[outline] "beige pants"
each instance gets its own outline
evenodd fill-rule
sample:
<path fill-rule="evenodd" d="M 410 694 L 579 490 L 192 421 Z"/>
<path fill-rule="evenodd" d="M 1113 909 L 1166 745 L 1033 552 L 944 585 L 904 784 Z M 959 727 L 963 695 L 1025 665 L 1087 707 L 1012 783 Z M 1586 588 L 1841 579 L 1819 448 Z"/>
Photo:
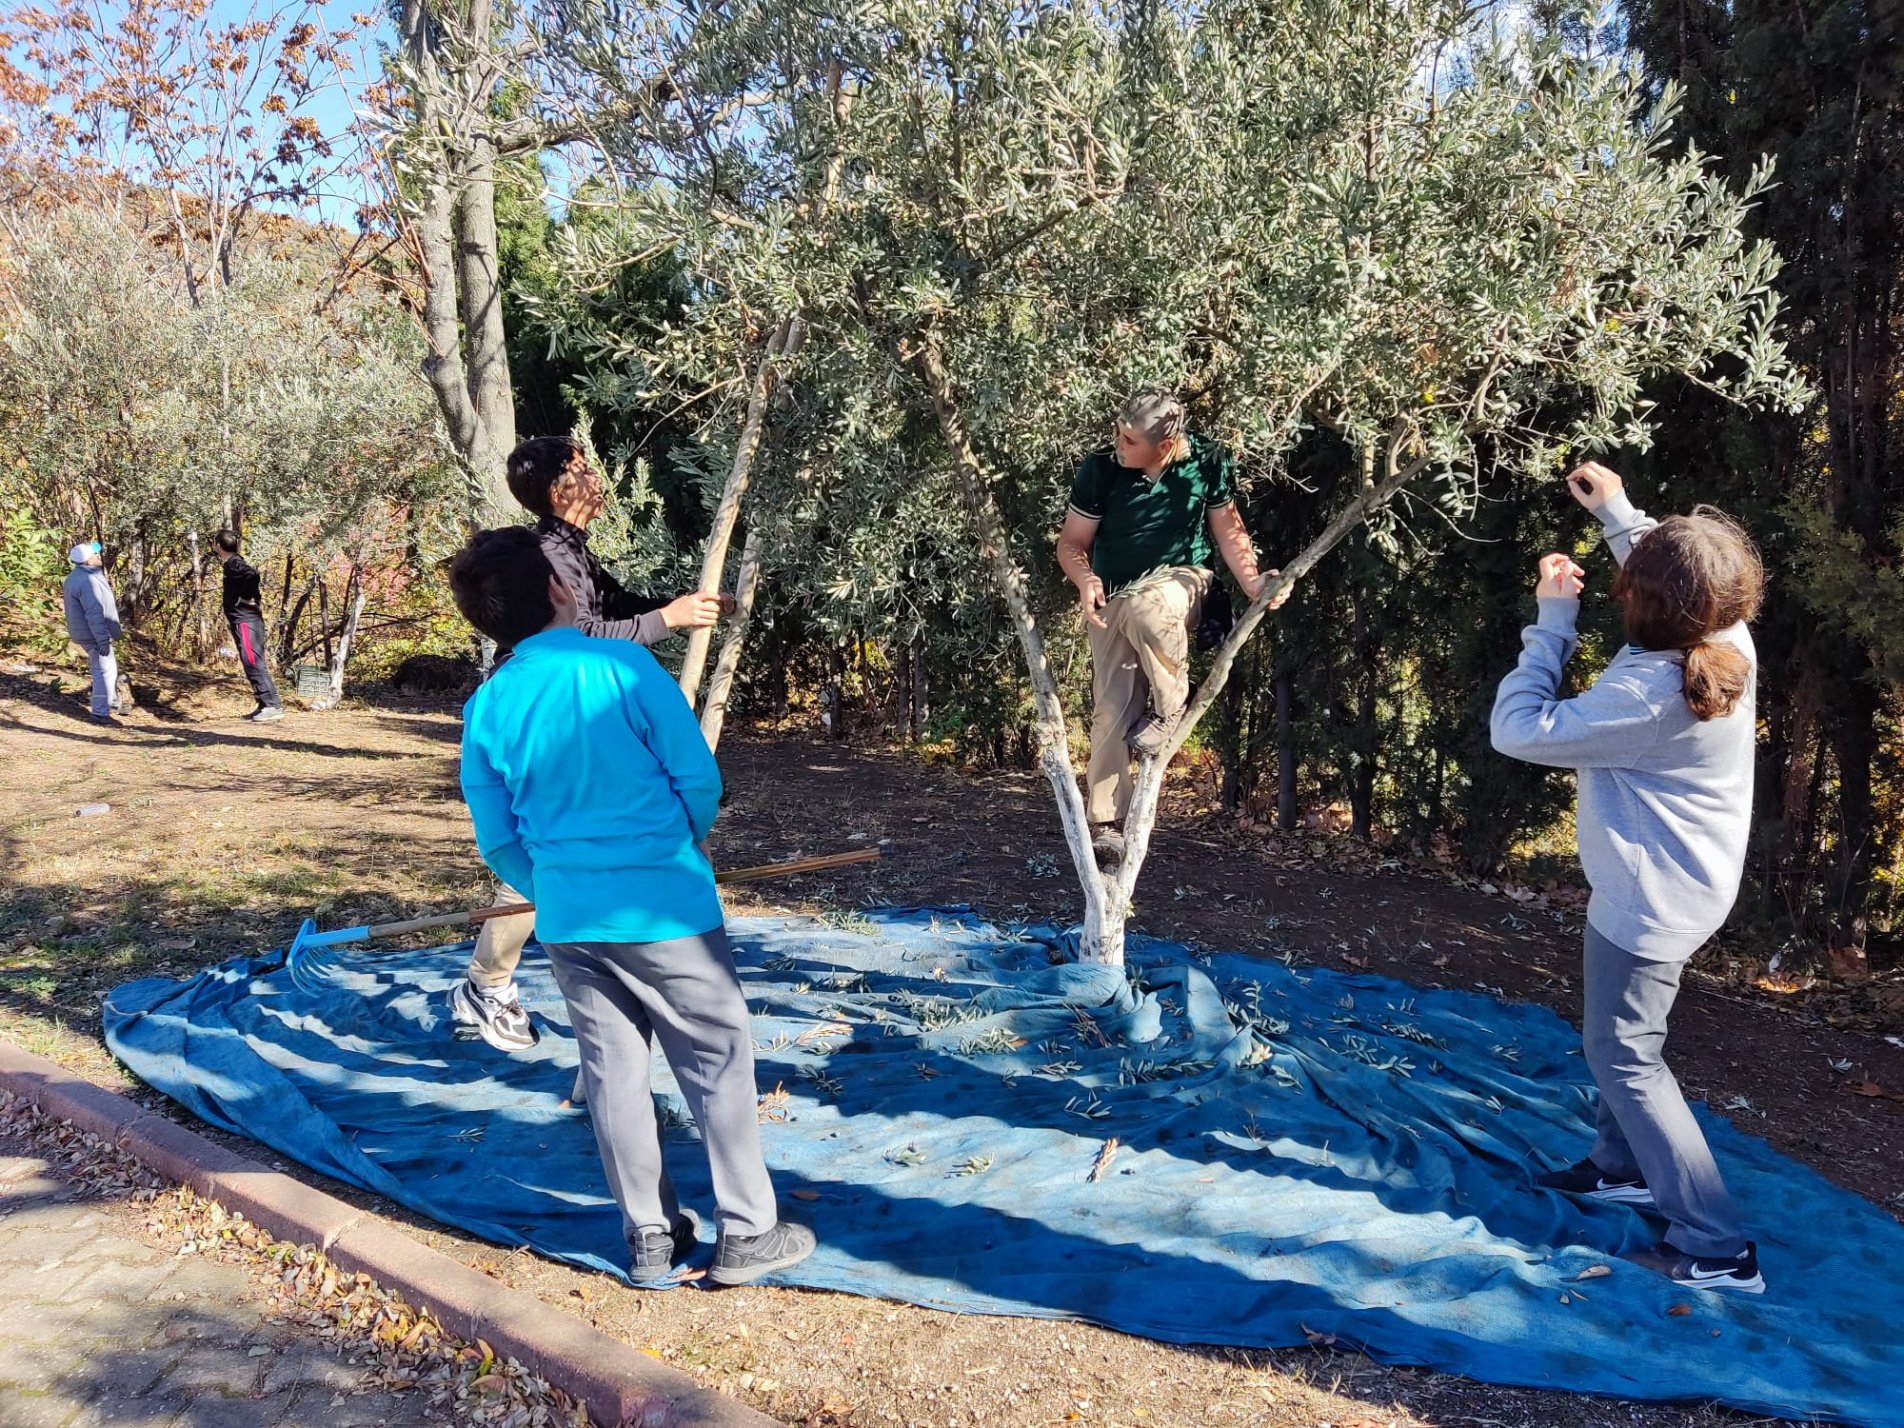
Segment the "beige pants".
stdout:
<path fill-rule="evenodd" d="M 1107 627 L 1086 626 L 1093 661 L 1094 701 L 1091 723 L 1091 750 L 1086 779 L 1087 815 L 1091 823 L 1123 823 L 1134 784 L 1131 754 L 1126 741 L 1129 730 L 1144 717 L 1148 706 L 1167 718 L 1188 704 L 1191 634 L 1200 620 L 1204 599 L 1215 577 L 1209 569 L 1178 566 L 1147 577 L 1111 598 L 1101 612 Z"/>
<path fill-rule="evenodd" d="M 492 919 L 482 924 L 467 972 L 469 980 L 480 987 L 493 988 L 505 986 L 513 980 L 525 944 L 533 931 L 535 919 L 533 913 Z M 500 884 L 492 905 L 499 906 L 528 901 L 509 885 Z"/>

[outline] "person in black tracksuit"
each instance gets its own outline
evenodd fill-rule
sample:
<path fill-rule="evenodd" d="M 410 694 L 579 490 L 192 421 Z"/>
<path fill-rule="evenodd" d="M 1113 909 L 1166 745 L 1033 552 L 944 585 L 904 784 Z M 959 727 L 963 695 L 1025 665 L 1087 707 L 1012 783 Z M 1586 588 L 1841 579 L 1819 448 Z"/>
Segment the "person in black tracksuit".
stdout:
<path fill-rule="evenodd" d="M 261 580 L 258 571 L 240 556 L 238 536 L 228 528 L 217 533 L 213 545 L 223 566 L 222 607 L 237 651 L 259 705 L 246 718 L 255 722 L 272 722 L 283 717 L 282 702 L 268 667 L 265 628 L 261 611 Z"/>

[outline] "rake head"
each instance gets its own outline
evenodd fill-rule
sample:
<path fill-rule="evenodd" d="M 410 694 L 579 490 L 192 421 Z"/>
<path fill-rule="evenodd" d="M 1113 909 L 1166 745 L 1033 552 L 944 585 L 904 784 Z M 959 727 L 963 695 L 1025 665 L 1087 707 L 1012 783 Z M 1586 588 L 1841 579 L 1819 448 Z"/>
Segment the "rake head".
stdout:
<path fill-rule="evenodd" d="M 360 940 L 366 929 L 354 928 L 332 933 L 319 933 L 312 918 L 303 921 L 286 954 L 285 965 L 295 986 L 302 991 L 315 992 L 324 988 L 338 959 L 337 953 L 332 949 L 342 943 Z"/>

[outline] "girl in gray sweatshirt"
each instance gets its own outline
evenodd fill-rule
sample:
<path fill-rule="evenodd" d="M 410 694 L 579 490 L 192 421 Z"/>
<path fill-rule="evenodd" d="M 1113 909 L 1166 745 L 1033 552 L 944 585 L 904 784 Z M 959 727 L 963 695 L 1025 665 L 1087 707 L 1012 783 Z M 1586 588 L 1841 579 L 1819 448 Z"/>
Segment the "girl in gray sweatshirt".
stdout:
<path fill-rule="evenodd" d="M 1655 521 L 1631 505 L 1615 472 L 1590 462 L 1567 478 L 1574 497 L 1600 520 L 1620 571 L 1611 591 L 1623 610 L 1628 641 L 1591 688 L 1568 700 L 1559 697 L 1563 668 L 1576 647 L 1575 626 L 1585 571 L 1560 553 L 1541 560 L 1538 621 L 1524 631 L 1521 661 L 1499 688 L 1491 722 L 1492 743 L 1504 755 L 1578 772 L 1578 851 L 1591 888 L 1584 965 L 1583 1049 L 1600 1092 L 1596 1143 L 1586 1160 L 1536 1178 L 1542 1188 L 1656 1210 L 1668 1223 L 1666 1237 L 1645 1262 L 1688 1286 L 1763 1292 L 1757 1256 L 1704 1137 L 1662 1056 L 1667 1024 L 1685 962 L 1724 922 L 1738 893 L 1750 829 L 1755 737 L 1756 654 L 1747 626 L 1758 610 L 1764 580 L 1757 554 L 1739 527 L 1713 510 Z"/>

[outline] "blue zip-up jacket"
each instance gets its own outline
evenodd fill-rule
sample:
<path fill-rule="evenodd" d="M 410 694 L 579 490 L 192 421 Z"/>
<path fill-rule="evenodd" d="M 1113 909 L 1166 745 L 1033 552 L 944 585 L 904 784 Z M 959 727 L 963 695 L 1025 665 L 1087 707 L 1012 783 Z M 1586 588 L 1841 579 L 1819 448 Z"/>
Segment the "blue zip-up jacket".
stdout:
<path fill-rule="evenodd" d="M 573 626 L 545 630 L 523 641 L 465 705 L 461 779 L 482 858 L 495 874 L 536 904 L 537 937 L 544 942 L 647 942 L 704 934 L 724 921 L 710 864 L 698 847 L 715 822 L 721 791 L 719 770 L 680 689 L 645 648 L 623 640 L 591 639 Z"/>

